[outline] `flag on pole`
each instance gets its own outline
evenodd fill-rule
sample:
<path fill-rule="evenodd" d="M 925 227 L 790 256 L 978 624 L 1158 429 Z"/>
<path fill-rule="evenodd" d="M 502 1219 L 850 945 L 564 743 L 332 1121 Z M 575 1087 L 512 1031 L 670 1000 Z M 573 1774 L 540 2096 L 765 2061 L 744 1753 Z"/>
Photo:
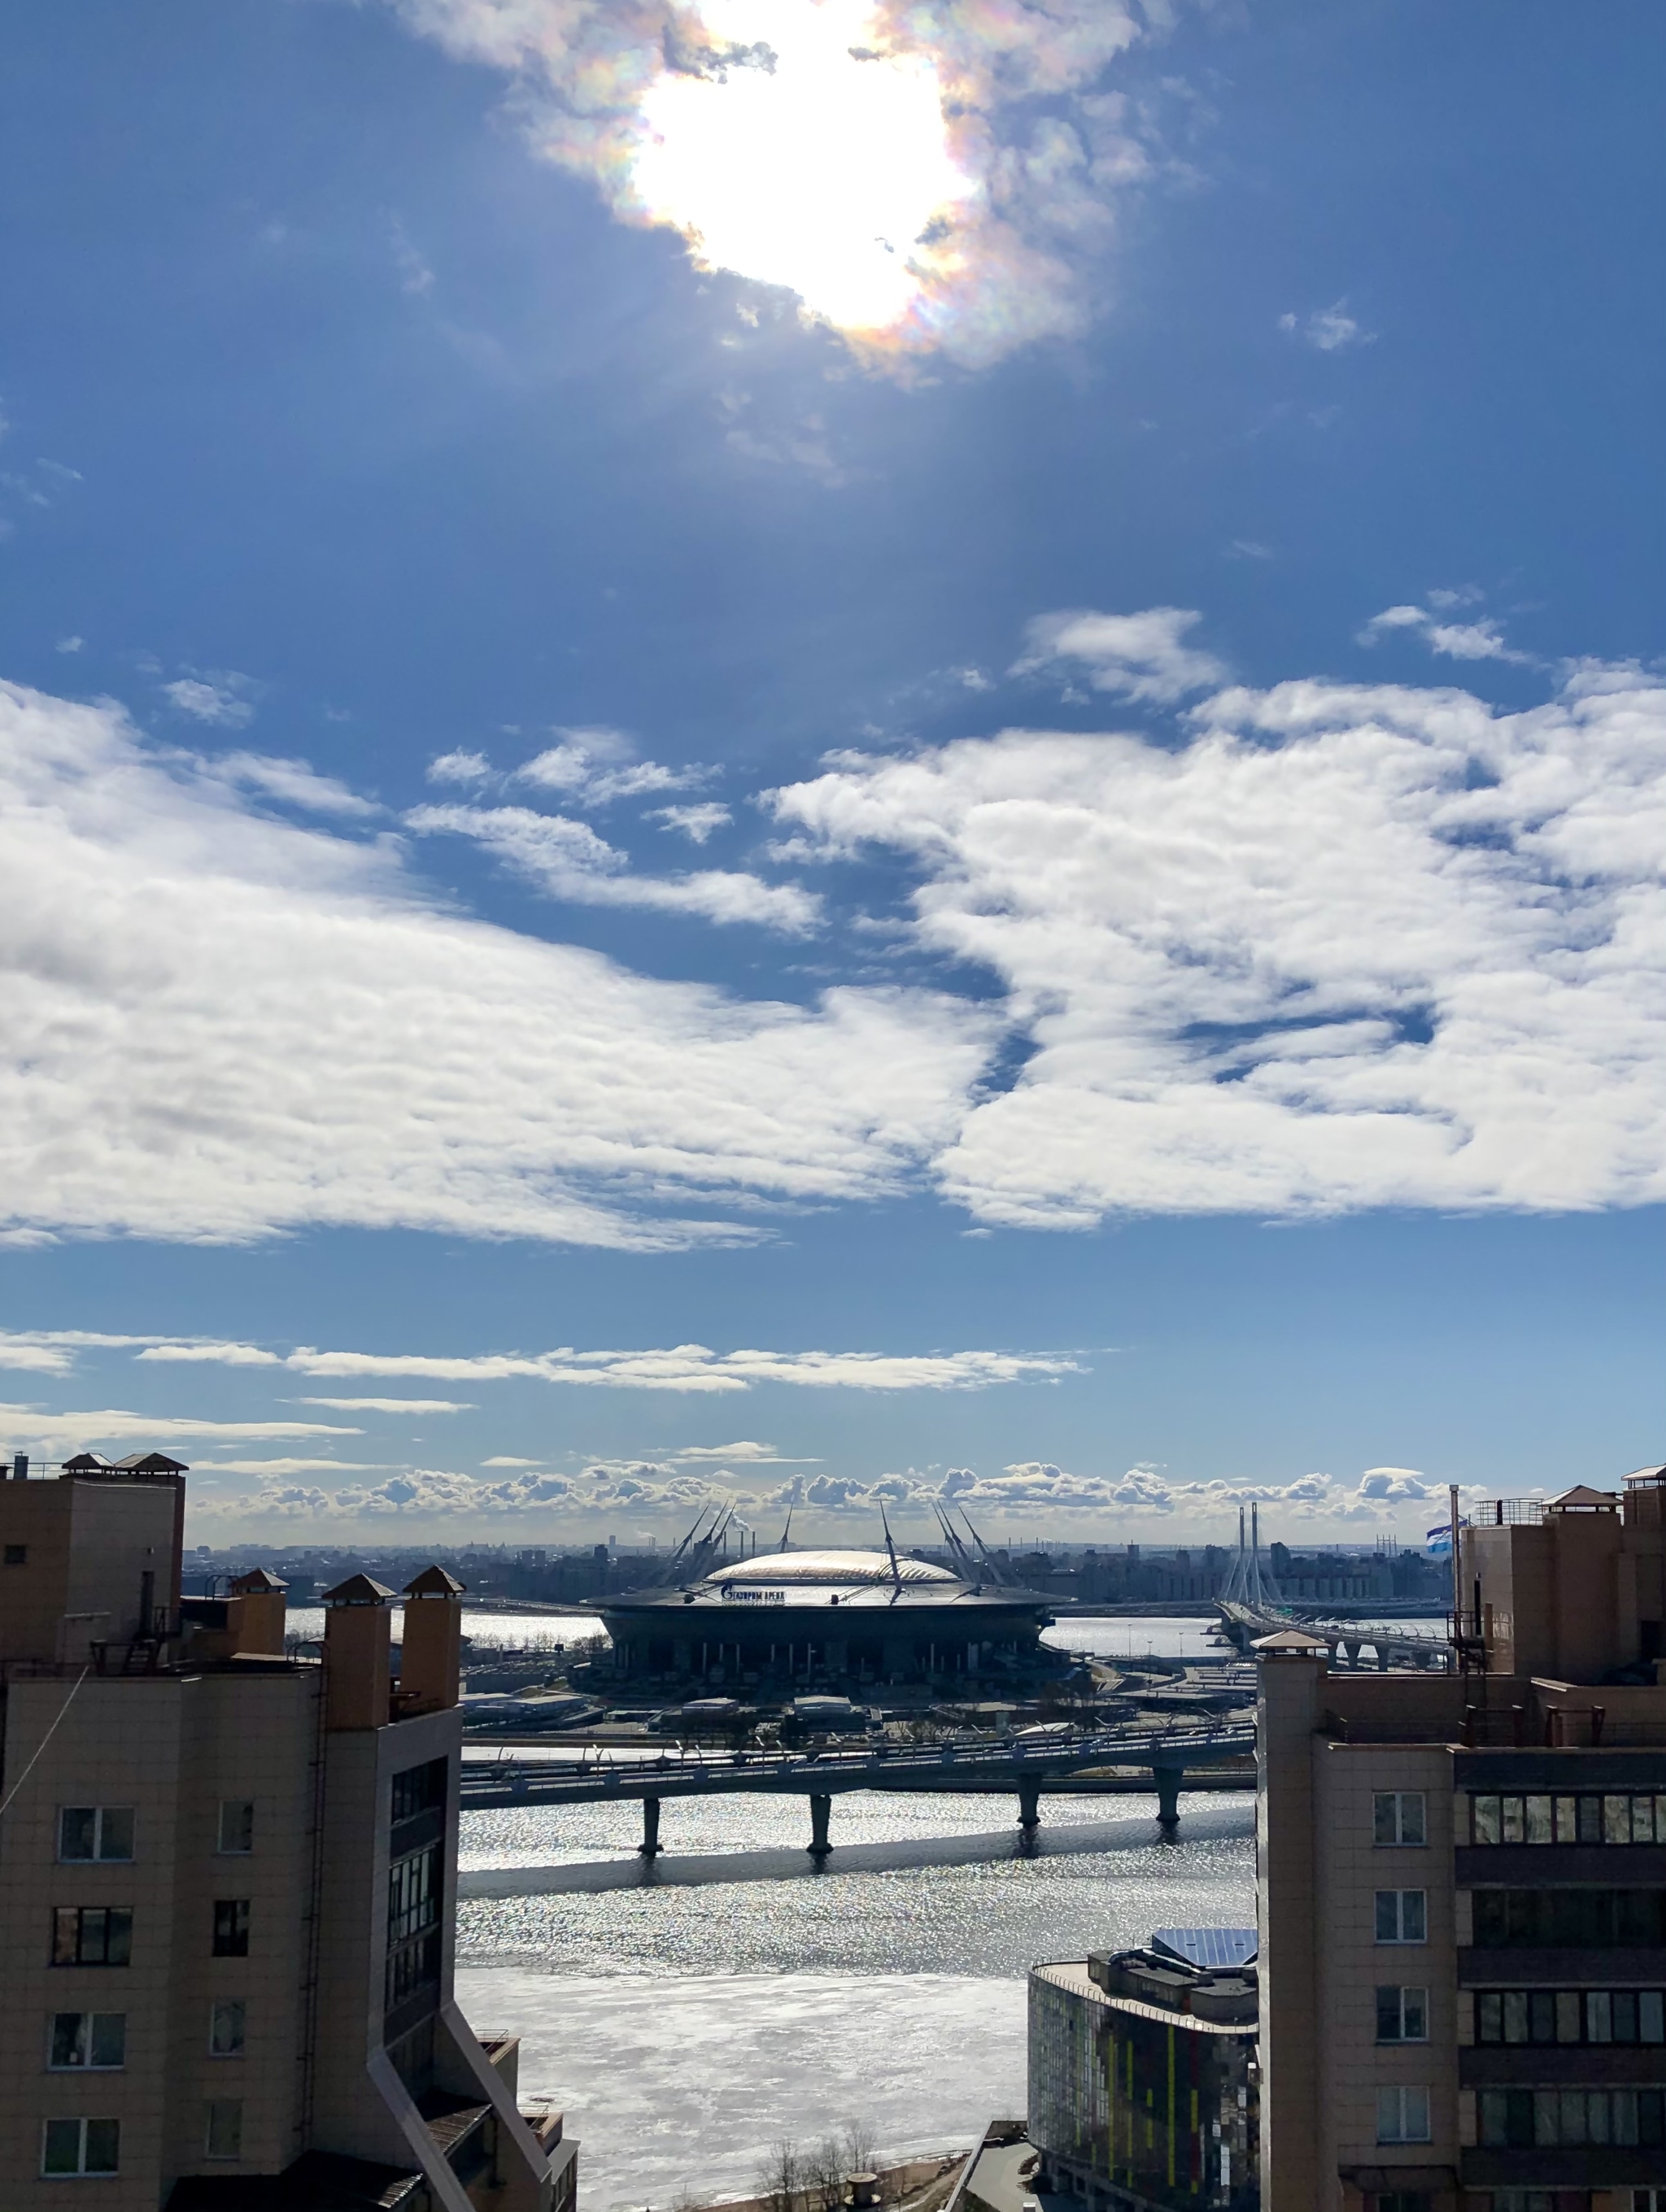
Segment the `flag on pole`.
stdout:
<path fill-rule="evenodd" d="M 1426 1530 L 1426 1553 L 1432 1559 L 1450 1560 L 1452 1552 L 1452 1530 L 1450 1522 L 1444 1522 Z M 1470 1525 L 1467 1518 L 1458 1523 L 1461 1528 Z"/>

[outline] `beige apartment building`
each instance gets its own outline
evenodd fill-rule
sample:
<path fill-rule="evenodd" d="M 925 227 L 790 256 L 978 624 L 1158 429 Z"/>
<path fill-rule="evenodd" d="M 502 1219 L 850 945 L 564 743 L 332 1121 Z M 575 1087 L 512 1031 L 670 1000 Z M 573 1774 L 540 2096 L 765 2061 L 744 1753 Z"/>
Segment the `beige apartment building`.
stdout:
<path fill-rule="evenodd" d="M 1262 2184 L 1266 2212 L 1666 2212 L 1666 1468 L 1630 1476 L 1619 1494 L 1579 1487 L 1544 1505 L 1513 1499 L 1481 1509 L 1460 1538 L 1452 1672 L 1333 1673 L 1323 1646 L 1295 1630 L 1262 1640 L 1257 1862 L 1261 1938 Z"/>
<path fill-rule="evenodd" d="M 112 1466 L 83 1454 L 52 1478 L 0 1480 L 0 2208 L 8 2212 L 87 2201 L 115 2212 L 572 2212 L 576 2157 L 556 2114 L 518 2109 L 514 2039 L 475 2035 L 452 1996 L 460 1727 L 457 1700 L 461 1587 L 435 1566 L 406 1588 L 401 1671 L 391 1678 L 389 1590 L 360 1576 L 327 1594 L 322 1656 L 285 1654 L 283 1584 L 256 1571 L 219 1601 L 180 1598 L 185 1468 L 155 1452 Z"/>

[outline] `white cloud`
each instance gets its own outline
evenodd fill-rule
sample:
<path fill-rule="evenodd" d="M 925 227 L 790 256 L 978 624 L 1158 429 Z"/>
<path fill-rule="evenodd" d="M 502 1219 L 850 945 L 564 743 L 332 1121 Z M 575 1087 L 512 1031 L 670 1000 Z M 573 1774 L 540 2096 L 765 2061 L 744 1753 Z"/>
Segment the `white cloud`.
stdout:
<path fill-rule="evenodd" d="M 234 1442 L 359 1436 L 361 1429 L 295 1421 L 232 1422 L 112 1409 L 50 1413 L 31 1404 L 0 1404 L 0 1422 L 13 1440 L 40 1446 L 43 1451 L 112 1447 L 120 1443 L 131 1449 L 156 1441 L 179 1442 L 197 1437 Z"/>
<path fill-rule="evenodd" d="M 24 1369 L 52 1373 L 69 1373 L 76 1364 L 76 1354 L 86 1350 L 131 1349 L 141 1360 L 212 1361 L 239 1365 L 277 1364 L 277 1354 L 249 1346 L 205 1340 L 164 1338 L 153 1335 L 69 1330 L 0 1331 L 0 1368 Z"/>
<path fill-rule="evenodd" d="M 272 1456 L 255 1459 L 197 1460 L 192 1462 L 192 1474 L 234 1474 L 275 1477 L 289 1477 L 302 1474 L 326 1473 L 350 1474 L 396 1471 L 386 1462 L 353 1462 L 325 1458 Z"/>
<path fill-rule="evenodd" d="M 206 764 L 204 773 L 313 812 L 360 817 L 378 815 L 384 811 L 379 805 L 357 794 L 337 779 L 318 773 L 305 761 L 238 752 L 221 757 Z"/>
<path fill-rule="evenodd" d="M 235 678 L 211 682 L 192 676 L 162 684 L 161 690 L 178 710 L 197 720 L 222 726 L 241 727 L 252 719 L 254 708 L 247 700 L 238 696 Z"/>
<path fill-rule="evenodd" d="M 1116 692 L 1134 700 L 1168 703 L 1224 680 L 1226 672 L 1216 658 L 1186 645 L 1183 640 L 1201 618 L 1195 611 L 1158 606 L 1133 614 L 1114 615 L 1082 609 L 1040 616 L 1026 625 L 1026 651 L 1011 672 L 1023 674 L 1076 666 L 1096 690 Z"/>
<path fill-rule="evenodd" d="M 708 780 L 710 771 L 697 763 L 674 769 L 660 763 L 636 759 L 635 744 L 625 733 L 607 726 L 568 728 L 556 732 L 560 742 L 528 760 L 514 772 L 516 779 L 561 794 L 584 806 L 602 805 L 619 798 L 689 788 Z"/>
<path fill-rule="evenodd" d="M 1078 1370 L 1075 1360 L 1059 1355 L 1027 1355 L 970 1351 L 925 1355 L 739 1351 L 721 1354 L 691 1343 L 665 1350 L 579 1352 L 568 1348 L 531 1356 L 515 1353 L 475 1355 L 381 1354 L 301 1348 L 291 1353 L 286 1364 L 312 1376 L 421 1376 L 440 1380 L 483 1381 L 525 1377 L 565 1384 L 712 1393 L 741 1392 L 761 1383 L 880 1390 L 977 1389 L 1006 1382 L 1054 1378 Z"/>
<path fill-rule="evenodd" d="M 1635 670 L 1579 669 L 1547 705 L 1503 714 L 1463 691 L 1302 682 L 1221 693 L 1190 714 L 1180 744 L 1012 731 L 895 758 L 851 759 L 775 797 L 777 815 L 832 853 L 888 847 L 917 869 L 914 936 L 925 951 L 991 970 L 1034 1051 L 1009 1086 L 975 1104 L 936 1164 L 945 1188 L 982 1221 L 1067 1227 L 1122 1212 L 1265 1213 L 1388 1206 L 1579 1209 L 1666 1200 L 1666 686 Z"/>
<path fill-rule="evenodd" d="M 491 773 L 491 765 L 486 756 L 477 751 L 455 750 L 435 757 L 429 764 L 426 774 L 429 780 L 435 782 L 471 784 L 484 781 Z"/>
<path fill-rule="evenodd" d="M 1444 622 L 1422 606 L 1403 604 L 1392 606 L 1370 619 L 1359 634 L 1359 641 L 1368 646 L 1377 642 L 1384 635 L 1398 631 L 1415 631 L 1432 651 L 1447 658 L 1468 660 L 1493 659 L 1529 665 L 1532 656 L 1509 647 L 1494 622 L 1486 618 L 1467 623 Z M 1452 593 L 1430 593 L 1432 602 L 1450 604 L 1459 596 Z"/>
<path fill-rule="evenodd" d="M 164 1340 L 151 1343 L 135 1355 L 141 1361 L 177 1364 L 210 1363 L 234 1366 L 267 1366 L 279 1364 L 278 1355 L 264 1348 L 237 1341 L 185 1340 Z"/>
<path fill-rule="evenodd" d="M 752 1441 L 740 1441 L 725 1445 L 683 1447 L 669 1454 L 672 1460 L 684 1462 L 707 1461 L 758 1464 L 809 1464 L 801 1455 L 783 1455 L 771 1444 Z"/>
<path fill-rule="evenodd" d="M 667 828 L 686 836 L 695 843 L 703 845 L 716 830 L 729 823 L 733 818 L 730 808 L 714 801 L 678 805 L 669 805 L 650 811 L 649 818 L 663 822 Z"/>
<path fill-rule="evenodd" d="M 416 1468 L 397 1471 L 375 1486 L 353 1482 L 333 1487 L 295 1484 L 275 1473 L 253 1492 L 194 1505 L 192 1526 L 210 1518 L 233 1521 L 240 1531 L 266 1522 L 385 1524 L 392 1520 L 411 1527 L 459 1530 L 497 1519 L 526 1534 L 542 1525 L 623 1510 L 690 1512 L 727 1493 L 700 1478 L 648 1462 L 593 1466 L 576 1476 L 531 1470 L 502 1474 L 490 1479 L 448 1470 Z"/>
<path fill-rule="evenodd" d="M 1112 0 L 1020 0 L 998 9 L 940 9 L 914 0 L 392 0 L 404 22 L 460 58 L 496 67 L 515 79 L 517 106 L 537 155 L 591 179 L 621 220 L 678 230 L 696 264 L 795 292 L 807 315 L 840 330 L 870 362 L 903 364 L 939 349 L 972 365 L 1083 325 L 1120 195 L 1147 180 L 1156 166 L 1150 124 L 1104 82 L 1120 56 L 1167 21 L 1164 11 Z"/>
<path fill-rule="evenodd" d="M 1279 327 L 1287 333 L 1299 336 L 1307 344 L 1323 352 L 1335 352 L 1352 346 L 1375 343 L 1376 334 L 1364 330 L 1355 317 L 1348 313 L 1345 298 L 1301 317 L 1292 312 L 1280 317 Z"/>
<path fill-rule="evenodd" d="M 634 907 L 696 915 L 719 924 L 753 923 L 796 935 L 809 932 L 819 919 L 820 899 L 794 884 L 770 884 L 750 872 L 707 870 L 669 877 L 641 876 L 629 872 L 627 856 L 599 837 L 586 823 L 519 807 L 476 808 L 453 805 L 415 808 L 404 819 L 419 834 L 448 833 L 472 838 L 553 896 L 586 904 Z"/>
<path fill-rule="evenodd" d="M 662 1249 L 757 1234 L 757 1205 L 879 1196 L 950 1134 L 995 1030 L 990 1010 L 912 990 L 831 989 L 810 1006 L 743 1001 L 710 987 L 644 980 L 594 953 L 489 927 L 438 906 L 405 871 L 398 851 L 272 819 L 145 745 L 116 708 L 0 687 L 0 1173 L 12 1236 L 62 1232 L 235 1240 L 326 1222 Z"/>
<path fill-rule="evenodd" d="M 63 655 L 79 653 L 84 647 L 85 641 L 81 635 L 73 634 L 60 638 L 56 641 L 55 650 Z"/>
<path fill-rule="evenodd" d="M 441 1399 L 399 1398 L 373 1396 L 305 1396 L 295 1402 L 335 1410 L 374 1412 L 391 1414 L 441 1415 L 476 1410 L 471 1403 Z"/>

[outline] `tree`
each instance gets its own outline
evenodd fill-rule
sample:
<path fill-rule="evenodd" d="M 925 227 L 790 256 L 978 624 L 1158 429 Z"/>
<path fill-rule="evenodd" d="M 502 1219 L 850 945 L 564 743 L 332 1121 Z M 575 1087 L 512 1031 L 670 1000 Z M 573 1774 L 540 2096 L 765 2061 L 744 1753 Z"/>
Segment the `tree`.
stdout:
<path fill-rule="evenodd" d="M 879 2148 L 872 2126 L 865 2121 L 848 2118 L 842 2130 L 841 2147 L 845 2175 L 873 2171 Z"/>
<path fill-rule="evenodd" d="M 758 2171 L 758 2193 L 773 2212 L 795 2212 L 795 2201 L 803 2185 L 803 2161 L 795 2142 L 790 2137 L 781 2138 L 773 2145 Z"/>

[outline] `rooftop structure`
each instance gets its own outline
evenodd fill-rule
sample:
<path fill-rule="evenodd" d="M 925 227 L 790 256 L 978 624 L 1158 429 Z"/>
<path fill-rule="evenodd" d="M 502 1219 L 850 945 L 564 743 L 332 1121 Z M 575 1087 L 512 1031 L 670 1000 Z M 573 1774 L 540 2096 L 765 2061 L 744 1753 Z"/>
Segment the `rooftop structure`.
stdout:
<path fill-rule="evenodd" d="M 258 1569 L 213 1600 L 179 1595 L 185 1468 L 159 1452 L 112 1464 L 81 1453 L 52 1479 L 0 1481 L 0 2203 L 9 2212 L 64 2203 L 66 2182 L 94 2182 L 107 2212 L 301 2212 L 374 2205 L 391 2212 L 571 2212 L 576 2166 L 556 2114 L 518 2108 L 514 2039 L 473 2035 L 453 1999 L 453 1950 L 460 1724 L 456 1696 L 460 1585 L 435 1569 L 406 1585 L 402 1666 L 392 1673 L 388 1589 L 357 1576 L 328 1591 L 322 1656 L 286 1654 L 284 1584 Z"/>

